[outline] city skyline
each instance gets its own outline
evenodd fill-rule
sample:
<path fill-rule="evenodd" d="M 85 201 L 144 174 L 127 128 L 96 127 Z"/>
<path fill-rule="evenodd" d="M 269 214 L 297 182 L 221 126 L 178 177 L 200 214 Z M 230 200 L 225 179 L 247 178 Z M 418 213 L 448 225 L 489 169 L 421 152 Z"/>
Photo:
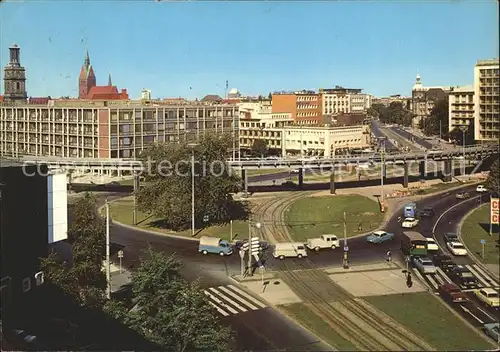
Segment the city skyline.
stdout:
<path fill-rule="evenodd" d="M 28 96 L 78 96 L 78 76 L 87 49 L 91 57 L 99 85 L 105 85 L 110 72 L 114 83 L 119 88 L 127 88 L 132 98 L 138 98 L 143 87 L 151 90 L 154 98 L 175 97 L 200 98 L 208 94 L 224 95 L 225 82 L 248 95 L 266 94 L 272 91 L 327 88 L 337 85 L 358 88 L 376 96 L 396 94 L 409 95 L 416 75 L 420 74 L 424 85 L 468 85 L 473 81 L 473 66 L 477 60 L 498 57 L 497 4 L 492 1 L 468 1 L 456 3 L 328 3 L 220 3 L 176 3 L 164 4 L 139 2 L 115 4 L 111 2 L 73 3 L 5 3 L 1 16 L 3 45 L 0 57 L 3 68 L 8 61 L 8 47 L 14 43 L 21 47 L 21 64 L 26 67 Z M 147 23 L 126 25 L 135 18 L 148 18 Z M 329 13 L 341 13 L 332 23 L 326 18 Z M 169 34 L 170 28 L 186 24 L 183 29 Z M 225 20 L 216 19 L 222 13 Z M 19 22 L 27 24 L 17 28 Z"/>

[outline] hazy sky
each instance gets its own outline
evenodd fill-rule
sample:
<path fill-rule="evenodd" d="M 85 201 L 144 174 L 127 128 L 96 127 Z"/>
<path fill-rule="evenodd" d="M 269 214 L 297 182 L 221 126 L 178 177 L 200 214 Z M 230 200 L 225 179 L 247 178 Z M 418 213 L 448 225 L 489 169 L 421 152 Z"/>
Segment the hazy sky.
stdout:
<path fill-rule="evenodd" d="M 424 85 L 464 85 L 473 83 L 473 66 L 477 60 L 498 57 L 498 6 L 496 0 L 472 1 L 346 1 L 302 2 L 284 1 L 226 2 L 192 1 L 188 2 L 120 1 L 33 1 L 4 3 L 0 7 L 0 21 L 1 67 L 8 63 L 8 46 L 16 42 L 21 48 L 21 60 L 27 71 L 28 96 L 76 96 L 79 72 L 87 49 L 99 84 L 106 85 L 109 71 L 117 88 L 127 88 L 131 97 L 139 97 L 142 88 L 150 88 L 154 97 L 201 97 L 207 94 L 224 95 L 225 81 L 245 94 L 266 94 L 271 91 L 327 88 L 337 85 L 358 88 L 375 95 L 410 94 L 416 74 L 420 73 Z"/>

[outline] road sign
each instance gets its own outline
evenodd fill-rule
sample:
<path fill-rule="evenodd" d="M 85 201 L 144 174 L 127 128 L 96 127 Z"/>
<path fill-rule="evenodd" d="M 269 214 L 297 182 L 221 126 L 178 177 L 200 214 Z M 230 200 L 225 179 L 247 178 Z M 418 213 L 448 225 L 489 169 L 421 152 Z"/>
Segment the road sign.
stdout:
<path fill-rule="evenodd" d="M 490 209 L 490 223 L 493 224 L 500 224 L 499 207 L 500 206 L 499 202 L 499 198 L 491 198 Z"/>
<path fill-rule="evenodd" d="M 203 217 L 203 221 L 206 222 L 210 221 L 209 220 L 209 216 L 207 215 L 206 215 Z"/>
<path fill-rule="evenodd" d="M 252 254 L 257 253 L 259 252 L 260 248 L 260 239 L 257 237 L 252 237 L 251 240 L 250 247 L 250 251 Z"/>
<path fill-rule="evenodd" d="M 348 252 L 349 251 L 349 247 L 347 246 L 345 246 L 344 249 L 345 252 Z"/>
<path fill-rule="evenodd" d="M 123 250 L 119 250 L 118 253 L 118 258 L 123 258 L 124 254 Z"/>
<path fill-rule="evenodd" d="M 484 245 L 486 242 L 483 238 L 482 240 L 481 238 L 480 243 Z"/>

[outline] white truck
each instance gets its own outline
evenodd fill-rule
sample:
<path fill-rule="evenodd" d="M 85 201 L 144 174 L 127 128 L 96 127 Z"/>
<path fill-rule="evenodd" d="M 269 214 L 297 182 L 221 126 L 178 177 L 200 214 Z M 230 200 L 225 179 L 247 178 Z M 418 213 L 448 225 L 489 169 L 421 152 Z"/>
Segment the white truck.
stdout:
<path fill-rule="evenodd" d="M 296 258 L 300 259 L 307 256 L 307 252 L 305 247 L 303 243 L 289 242 L 287 243 L 279 243 L 275 244 L 273 253 L 273 257 L 282 260 L 286 258 Z"/>
<path fill-rule="evenodd" d="M 339 241 L 336 235 L 330 235 L 326 234 L 328 235 L 321 235 L 321 237 L 317 238 L 308 239 L 306 245 L 307 248 L 311 250 L 319 251 L 321 249 L 329 248 L 334 249 L 338 247 L 339 247 Z"/>

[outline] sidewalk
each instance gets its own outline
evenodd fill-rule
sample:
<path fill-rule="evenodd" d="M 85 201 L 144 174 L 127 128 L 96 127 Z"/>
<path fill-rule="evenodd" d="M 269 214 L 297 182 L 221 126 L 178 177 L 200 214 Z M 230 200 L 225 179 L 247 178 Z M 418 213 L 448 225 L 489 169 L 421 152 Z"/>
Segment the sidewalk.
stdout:
<path fill-rule="evenodd" d="M 132 276 L 130 272 L 124 268 L 122 268 L 122 272 L 120 274 L 120 269 L 118 265 L 114 263 L 111 263 L 111 291 L 112 293 L 117 292 L 124 288 L 126 286 L 130 284 Z"/>

